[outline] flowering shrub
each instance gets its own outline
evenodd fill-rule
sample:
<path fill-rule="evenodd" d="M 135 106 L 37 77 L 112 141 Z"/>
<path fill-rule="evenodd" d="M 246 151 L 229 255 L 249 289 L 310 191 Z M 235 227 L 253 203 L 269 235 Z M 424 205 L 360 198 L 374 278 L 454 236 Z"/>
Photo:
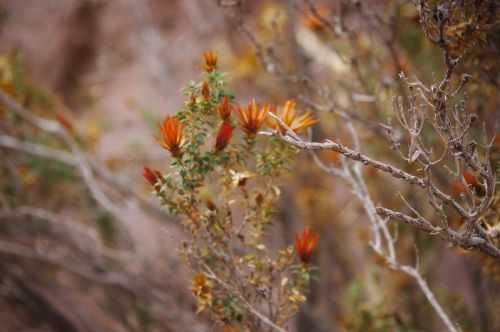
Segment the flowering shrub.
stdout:
<path fill-rule="evenodd" d="M 141 38 L 141 47 L 112 48 L 115 55 L 131 54 L 130 60 L 152 69 L 155 87 L 130 79 L 138 88 L 131 95 L 128 83 L 108 91 L 114 80 L 100 82 L 101 66 L 82 75 L 70 61 L 54 95 L 37 83 L 21 60 L 32 51 L 0 55 L 0 217 L 2 221 L 0 303 L 15 320 L 17 306 L 32 307 L 33 295 L 48 304 L 33 314 L 74 329 L 109 330 L 154 331 L 201 330 L 230 331 L 499 331 L 498 308 L 500 241 L 500 138 L 498 134 L 500 6 L 496 0 L 343 1 L 256 1 L 224 0 L 211 3 L 215 15 L 204 15 L 204 19 L 217 20 L 216 29 L 208 24 L 201 44 L 216 42 L 227 60 L 236 86 L 249 87 L 264 99 L 289 100 L 278 105 L 243 101 L 228 91 L 225 75 L 218 70 L 217 54 L 208 51 L 204 56 L 202 79 L 187 86 L 184 105 L 161 121 L 155 141 L 172 160 L 168 168 L 143 167 L 145 184 L 121 180 L 142 165 L 157 162 L 147 134 L 122 140 L 121 131 L 144 130 L 144 121 L 154 114 L 145 111 L 144 98 L 164 93 L 153 88 L 176 85 L 186 71 L 154 77 L 177 62 L 176 50 L 161 46 L 164 37 L 173 43 L 179 39 L 170 27 L 142 17 L 135 26 L 140 36 L 163 36 L 159 38 Z M 196 18 L 201 7 L 182 5 L 175 13 L 183 30 L 186 11 Z M 160 230 L 170 235 L 185 231 L 178 256 Z M 162 210 L 143 197 L 142 188 L 151 188 L 166 209 Z M 121 108 L 116 93 L 121 94 L 130 115 L 104 111 L 111 104 Z M 107 44 L 98 35 L 90 34 L 100 59 L 108 59 L 100 49 Z M 144 13 L 163 1 L 131 1 L 127 6 L 144 7 Z M 173 273 L 181 256 L 190 269 Z M 67 78 L 82 76 L 78 83 L 67 89 Z M 238 38 L 223 38 L 222 25 L 232 32 Z M 308 225 L 294 237 L 297 221 Z M 273 235 L 278 227 L 285 245 Z M 320 278 L 311 283 L 316 269 L 321 270 Z M 287 204 L 278 215 L 278 202 Z M 307 158 L 296 158 L 299 148 Z M 181 43 L 191 43 L 188 33 Z M 74 101 L 75 92 L 85 98 Z M 6 50 L 10 33 L 6 27 Z M 114 77 L 115 64 L 108 71 Z M 321 261 L 315 257 L 321 248 Z"/>
<path fill-rule="evenodd" d="M 198 312 L 208 311 L 215 321 L 240 331 L 257 331 L 262 323 L 282 327 L 297 312 L 300 303 L 304 301 L 308 285 L 314 270 L 309 263 L 320 236 L 307 229 L 296 239 L 296 256 L 292 246 L 281 249 L 275 254 L 266 247 L 266 234 L 272 223 L 280 193 L 280 179 L 293 161 L 298 150 L 277 137 L 261 137 L 257 135 L 264 127 L 283 132 L 291 130 L 298 134 L 317 122 L 309 113 L 297 114 L 294 101 L 287 101 L 282 108 L 252 101 L 245 107 L 237 105 L 236 99 L 226 88 L 226 75 L 217 70 L 217 56 L 209 51 L 203 55 L 205 72 L 202 82 L 191 82 L 185 90 L 187 102 L 174 116 L 166 116 L 160 127 L 158 143 L 172 155 L 171 169 L 164 173 L 144 167 L 144 177 L 154 188 L 154 193 L 171 213 L 181 216 L 183 224 L 192 237 L 179 248 L 182 256 L 194 274 L 191 289 L 197 300 Z M 282 118 L 282 125 L 280 120 L 267 116 L 271 112 Z"/>

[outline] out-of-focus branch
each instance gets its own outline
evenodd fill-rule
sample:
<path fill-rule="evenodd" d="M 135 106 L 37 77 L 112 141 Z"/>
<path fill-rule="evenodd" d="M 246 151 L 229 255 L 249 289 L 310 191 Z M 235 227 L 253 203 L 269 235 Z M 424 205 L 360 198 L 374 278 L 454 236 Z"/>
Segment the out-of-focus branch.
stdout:
<path fill-rule="evenodd" d="M 73 166 L 76 166 L 77 160 L 69 153 L 59 150 L 47 147 L 42 145 L 25 142 L 19 140 L 11 136 L 5 135 L 0 135 L 0 146 L 6 148 L 23 152 L 49 159 Z"/>
<path fill-rule="evenodd" d="M 95 199 L 103 208 L 109 212 L 118 220 L 123 220 L 123 216 L 120 208 L 115 205 L 112 201 L 103 191 L 99 185 L 93 174 L 91 166 L 88 163 L 87 159 L 84 154 L 78 146 L 78 145 L 65 128 L 54 121 L 41 118 L 31 113 L 13 99 L 0 90 L 0 103 L 4 105 L 33 125 L 47 132 L 54 134 L 68 144 L 76 160 L 76 164 L 80 172 L 92 195 Z"/>
<path fill-rule="evenodd" d="M 309 10 L 314 18 L 318 20 L 323 25 L 327 28 L 334 37 L 339 37 L 345 32 L 341 30 L 343 27 L 341 23 L 336 25 L 328 19 L 321 15 L 313 1 L 314 0 L 305 0 L 305 4 L 306 3 Z M 339 14 L 339 22 L 342 22 L 341 17 Z"/>
<path fill-rule="evenodd" d="M 26 222 L 19 222 L 28 219 L 32 219 L 38 222 L 43 222 L 49 226 L 50 231 L 58 237 L 60 242 L 68 242 L 72 245 L 76 245 L 82 252 L 88 252 L 93 256 L 102 256 L 117 262 L 124 263 L 128 263 L 132 257 L 129 253 L 116 250 L 110 249 L 103 245 L 96 230 L 92 228 L 76 222 L 69 222 L 57 215 L 49 211 L 34 207 L 26 206 L 22 206 L 14 209 L 4 209 L 0 210 L 0 220 L 4 220 L 11 223 L 15 226 L 23 226 Z"/>
<path fill-rule="evenodd" d="M 73 154 L 59 149 L 51 148 L 38 144 L 24 142 L 8 135 L 0 135 L 0 147 L 2 147 L 26 153 L 51 160 L 57 161 L 73 167 L 79 167 L 79 161 Z M 136 200 L 143 208 L 146 212 L 154 214 L 157 218 L 166 219 L 167 215 L 159 207 L 136 194 L 134 190 L 124 185 L 121 181 L 111 174 L 99 163 L 95 160 L 89 159 L 89 166 L 96 175 L 111 187 Z M 92 184 L 92 182 L 85 181 L 87 185 Z"/>
<path fill-rule="evenodd" d="M 58 251 L 54 252 L 50 250 L 33 249 L 26 246 L 8 241 L 0 240 L 0 254 L 17 257 L 28 260 L 38 261 L 63 270 L 94 283 L 109 286 L 117 287 L 139 297 L 167 305 L 170 304 L 166 293 L 160 288 L 153 285 L 146 278 L 138 278 L 133 271 L 109 271 L 109 266 L 101 264 L 99 261 L 87 261 L 83 264 L 74 261 L 74 257 L 70 259 L 62 255 Z"/>
<path fill-rule="evenodd" d="M 165 212 L 155 205 L 141 197 L 118 179 L 110 174 L 108 170 L 97 161 L 86 155 L 80 148 L 70 133 L 61 125 L 57 122 L 39 117 L 30 112 L 2 91 L 0 91 L 0 102 L 36 127 L 60 137 L 72 150 L 71 154 L 66 152 L 31 143 L 23 142 L 9 136 L 1 135 L 0 144 L 8 148 L 19 150 L 46 158 L 53 159 L 65 163 L 69 165 L 78 167 L 85 181 L 94 197 L 101 205 L 114 214 L 119 214 L 119 210 L 115 209 L 112 204 L 102 192 L 97 183 L 93 174 L 94 171 L 106 182 L 114 188 L 127 195 L 129 200 L 131 199 L 144 208 L 145 212 L 153 213 L 157 217 L 164 219 L 168 217 Z"/>
<path fill-rule="evenodd" d="M 40 261 L 48 264 L 62 268 L 67 271 L 80 276 L 84 278 L 98 283 L 121 287 L 121 288 L 126 289 L 135 293 L 135 289 L 130 288 L 130 283 L 128 279 L 125 275 L 119 273 L 103 272 L 96 273 L 93 271 L 84 267 L 86 265 L 78 264 L 72 264 L 69 262 L 47 252 L 46 253 L 33 250 L 25 246 L 1 240 L 0 243 L 0 252 L 3 254 L 11 255 L 27 259 Z"/>

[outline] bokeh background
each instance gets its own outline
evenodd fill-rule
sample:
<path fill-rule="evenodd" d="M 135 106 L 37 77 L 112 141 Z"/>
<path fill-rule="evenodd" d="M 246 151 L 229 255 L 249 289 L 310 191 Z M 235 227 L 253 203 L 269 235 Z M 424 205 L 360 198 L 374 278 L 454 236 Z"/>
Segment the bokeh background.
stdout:
<path fill-rule="evenodd" d="M 220 69 L 229 73 L 231 88 L 242 103 L 253 99 L 281 103 L 304 93 L 302 84 L 287 82 L 263 67 L 247 34 L 241 30 L 237 20 L 242 19 L 253 36 L 264 43 L 274 40 L 277 57 L 289 70 L 308 73 L 320 84 L 343 91 L 358 93 L 357 115 L 368 121 L 378 121 L 390 111 L 390 101 L 399 88 L 396 74 L 402 70 L 428 82 L 443 73 L 441 51 L 424 37 L 414 5 L 401 1 L 368 1 L 364 11 L 392 15 L 397 35 L 379 31 L 383 37 L 374 36 L 370 26 L 353 12 L 348 21 L 359 33 L 355 40 L 358 63 L 352 63 L 346 41 L 329 41 L 300 1 L 248 0 L 239 17 L 214 1 L 197 0 L 1 0 L 0 5 L 0 67 L 16 77 L 17 99 L 44 117 L 58 120 L 74 132 L 100 179 L 100 189 L 110 200 L 108 208 L 97 199 L 75 166 L 1 147 L 0 331 L 219 331 L 203 314 L 196 315 L 194 300 L 189 289 L 190 276 L 175 252 L 185 235 L 174 218 L 160 209 L 141 175 L 143 164 L 166 170 L 170 156 L 155 143 L 156 123 L 167 114 L 173 114 L 183 102 L 182 90 L 189 80 L 201 78 L 201 54 L 208 49 L 218 52 Z M 366 216 L 344 183 L 325 177 L 304 153 L 284 182 L 280 213 L 268 239 L 274 248 L 292 243 L 295 231 L 309 224 L 320 231 L 322 238 L 316 262 L 321 274 L 312 285 L 310 298 L 294 322 L 292 331 L 441 331 L 441 325 L 415 284 L 405 276 L 388 270 L 369 252 Z M 472 253 L 450 247 L 404 226 L 400 231 L 398 249 L 403 260 L 412 263 L 415 243 L 419 247 L 421 269 L 452 318 L 458 321 L 465 331 L 500 331 L 499 264 Z M 472 71 L 476 79 L 467 101 L 486 123 L 487 132 L 494 135 L 499 125 L 499 43 L 491 42 L 460 69 Z M 377 199 L 395 205 L 398 191 L 413 196 L 412 189 L 371 169 L 366 169 L 371 192 Z M 33 142 L 58 147 L 62 144 L 9 118 L 7 110 L 0 111 L 0 132 Z M 316 115 L 323 123 L 313 131 L 313 138 L 327 137 L 348 140 L 340 120 L 327 112 Z M 367 153 L 394 159 L 383 144 L 371 143 L 364 146 Z M 365 142 L 374 142 L 381 134 L 368 128 L 361 133 Z M 375 93 L 387 107 L 381 111 L 369 106 Z M 325 13 L 335 12 L 338 1 L 322 1 Z M 336 154 L 324 154 L 325 159 L 338 163 Z"/>

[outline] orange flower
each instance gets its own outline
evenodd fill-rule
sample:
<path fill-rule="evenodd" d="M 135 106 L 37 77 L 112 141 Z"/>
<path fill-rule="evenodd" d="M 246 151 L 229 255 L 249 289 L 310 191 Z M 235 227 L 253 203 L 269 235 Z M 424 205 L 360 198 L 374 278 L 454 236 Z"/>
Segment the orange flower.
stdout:
<path fill-rule="evenodd" d="M 192 285 L 191 289 L 193 294 L 196 296 L 202 296 L 210 292 L 211 287 L 212 285 L 211 283 L 206 276 L 202 273 L 198 273 L 193 277 L 192 281 Z"/>
<path fill-rule="evenodd" d="M 465 171 L 463 175 L 464 178 L 467 184 L 472 187 L 473 190 L 476 195 L 482 197 L 485 195 L 485 188 L 478 182 L 477 178 L 472 172 L 466 171 Z"/>
<path fill-rule="evenodd" d="M 285 125 L 296 133 L 300 133 L 307 128 L 318 122 L 318 120 L 313 118 L 309 111 L 299 116 L 297 112 L 296 114 L 295 107 L 296 103 L 292 100 L 288 100 L 280 111 L 277 115 L 278 115 Z M 286 134 L 287 129 L 276 120 L 272 119 L 270 122 L 270 127 L 274 129 L 279 130 L 281 134 Z M 274 110 L 273 113 L 277 113 Z"/>
<path fill-rule="evenodd" d="M 60 112 L 58 112 L 56 116 L 56 120 L 58 121 L 60 125 L 64 127 L 68 132 L 73 133 L 75 132 L 74 127 L 72 123 L 64 113 Z"/>
<path fill-rule="evenodd" d="M 222 120 L 228 120 L 231 114 L 232 110 L 232 108 L 229 102 L 229 98 L 226 96 L 224 96 L 221 104 L 219 105 L 218 110 L 219 116 L 220 116 Z"/>
<path fill-rule="evenodd" d="M 153 186 L 155 186 L 158 181 L 162 178 L 162 176 L 160 172 L 156 170 L 148 168 L 147 166 L 144 166 L 143 173 L 144 178 Z"/>
<path fill-rule="evenodd" d="M 209 198 L 206 202 L 206 204 L 207 208 L 211 211 L 215 211 L 217 208 L 216 204 L 210 199 Z"/>
<path fill-rule="evenodd" d="M 208 51 L 203 54 L 204 62 L 203 67 L 205 71 L 209 73 L 215 70 L 216 70 L 217 64 L 217 55 L 216 53 L 211 51 Z"/>
<path fill-rule="evenodd" d="M 465 185 L 460 180 L 456 180 L 451 183 L 452 188 L 453 196 L 459 196 L 463 193 L 465 192 Z"/>
<path fill-rule="evenodd" d="M 254 137 L 263 125 L 266 119 L 266 116 L 269 110 L 269 106 L 260 107 L 254 100 L 248 104 L 246 109 L 242 108 L 239 105 L 236 110 L 239 116 L 239 122 L 240 126 L 245 133 L 249 137 Z"/>
<path fill-rule="evenodd" d="M 498 147 L 500 147 L 500 134 L 496 134 L 494 140 L 494 145 Z"/>
<path fill-rule="evenodd" d="M 236 332 L 235 328 L 234 328 L 230 325 L 224 325 L 222 332 Z"/>
<path fill-rule="evenodd" d="M 224 149 L 228 144 L 230 140 L 232 137 L 233 129 L 232 125 L 228 122 L 224 121 L 221 126 L 219 130 L 217 135 L 215 147 L 216 151 L 220 151 Z"/>
<path fill-rule="evenodd" d="M 205 101 L 209 101 L 210 99 L 210 89 L 208 84 L 205 80 L 202 85 L 201 92 L 202 95 Z"/>
<path fill-rule="evenodd" d="M 478 183 L 476 177 L 471 172 L 467 171 L 466 170 L 463 174 L 464 179 L 468 185 L 473 186 L 478 186 Z"/>
<path fill-rule="evenodd" d="M 464 179 L 466 184 L 472 188 L 477 194 L 481 193 L 482 189 L 473 173 L 472 173 L 468 171 L 464 171 L 463 175 L 463 179 Z M 458 196 L 464 193 L 466 188 L 465 187 L 464 183 L 460 180 L 455 180 L 452 184 L 452 188 L 453 194 L 454 196 Z"/>
<path fill-rule="evenodd" d="M 163 122 L 160 126 L 160 136 L 158 140 L 159 144 L 165 149 L 169 151 L 175 157 L 180 157 L 182 154 L 181 148 L 183 144 L 184 139 L 183 134 L 183 126 L 181 122 L 177 118 L 170 116 L 166 116 Z"/>
<path fill-rule="evenodd" d="M 324 21 L 328 21 L 328 17 L 330 16 L 331 12 L 330 8 L 324 5 L 315 8 L 315 12 L 310 12 L 302 17 L 302 23 L 308 28 L 312 30 L 319 31 L 323 30 L 325 27 Z"/>
<path fill-rule="evenodd" d="M 295 241 L 295 248 L 301 262 L 305 264 L 309 263 L 312 255 L 318 243 L 320 236 L 318 233 L 312 233 L 310 229 L 306 228 L 302 234 L 297 234 Z"/>
<path fill-rule="evenodd" d="M 320 153 L 324 158 L 335 166 L 337 167 L 341 165 L 341 161 L 342 155 L 339 153 L 335 151 L 331 150 L 321 150 L 321 153 Z"/>
<path fill-rule="evenodd" d="M 193 277 L 191 286 L 191 290 L 193 294 L 197 299 L 197 313 L 201 312 L 212 305 L 213 299 L 212 291 L 213 285 L 212 281 L 207 278 L 203 273 L 198 273 Z"/>

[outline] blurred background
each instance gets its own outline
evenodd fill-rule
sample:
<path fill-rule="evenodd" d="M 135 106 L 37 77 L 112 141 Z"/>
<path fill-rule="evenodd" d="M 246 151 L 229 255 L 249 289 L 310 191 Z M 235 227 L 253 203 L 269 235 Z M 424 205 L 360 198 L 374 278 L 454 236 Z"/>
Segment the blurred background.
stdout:
<path fill-rule="evenodd" d="M 315 79 L 315 84 L 328 87 L 361 122 L 365 153 L 396 162 L 388 146 L 372 141 L 381 135 L 368 124 L 384 120 L 400 87 L 396 74 L 403 71 L 428 83 L 443 74 L 442 56 L 438 48 L 425 38 L 414 5 L 404 1 L 379 0 L 367 2 L 346 14 L 346 21 L 356 33 L 345 39 L 328 36 L 324 23 L 312 17 L 304 1 L 248 1 L 236 13 L 229 1 L 177 0 L 0 0 L 0 65 L 2 89 L 40 117 L 56 121 L 74 135 L 69 141 L 16 118 L 4 107 L 0 108 L 0 208 L 0 331 L 220 331 L 202 314 L 196 315 L 188 273 L 175 251 L 185 235 L 175 218 L 166 214 L 152 196 L 141 174 L 143 164 L 166 170 L 170 156 L 155 143 L 158 121 L 182 106 L 184 85 L 201 77 L 202 52 L 213 49 L 219 56 L 219 68 L 229 73 L 231 88 L 241 103 L 254 99 L 282 104 L 287 98 L 298 98 L 299 108 L 307 109 L 306 99 L 299 99 L 310 88 L 299 79 L 283 79 L 271 63 L 263 63 L 252 37 L 273 50 L 275 58 L 288 72 L 305 73 Z M 294 322 L 292 331 L 441 331 L 439 321 L 412 280 L 388 269 L 369 252 L 366 217 L 346 185 L 324 175 L 304 153 L 285 182 L 279 217 L 269 237 L 274 248 L 292 243 L 295 232 L 308 224 L 321 231 L 322 238 L 316 263 L 321 270 L 319 278 L 312 283 L 311 296 Z M 499 264 L 481 255 L 456 249 L 409 228 L 400 227 L 397 247 L 402 261 L 413 263 L 416 243 L 419 249 L 421 270 L 450 316 L 467 331 L 500 332 Z M 466 101 L 486 124 L 484 130 L 491 136 L 499 129 L 499 28 L 459 69 L 475 76 Z M 418 202 L 419 196 L 404 184 L 367 168 L 369 190 L 377 200 L 398 207 L 397 191 Z M 315 138 L 331 137 L 349 143 L 342 121 L 330 112 L 316 113 L 322 124 L 312 132 Z M 339 10 L 339 1 L 317 1 L 321 15 L 329 16 Z M 323 157 L 333 163 L 339 160 L 335 153 L 326 153 Z"/>

